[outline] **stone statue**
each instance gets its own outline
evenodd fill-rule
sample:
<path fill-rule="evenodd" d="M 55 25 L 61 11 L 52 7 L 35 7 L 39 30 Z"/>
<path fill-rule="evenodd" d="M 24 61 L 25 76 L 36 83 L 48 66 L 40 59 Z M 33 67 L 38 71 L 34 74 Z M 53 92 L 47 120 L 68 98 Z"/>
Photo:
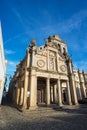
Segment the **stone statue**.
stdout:
<path fill-rule="evenodd" d="M 34 40 L 31 40 L 30 47 L 32 47 L 36 46 L 36 40 L 32 39 Z"/>

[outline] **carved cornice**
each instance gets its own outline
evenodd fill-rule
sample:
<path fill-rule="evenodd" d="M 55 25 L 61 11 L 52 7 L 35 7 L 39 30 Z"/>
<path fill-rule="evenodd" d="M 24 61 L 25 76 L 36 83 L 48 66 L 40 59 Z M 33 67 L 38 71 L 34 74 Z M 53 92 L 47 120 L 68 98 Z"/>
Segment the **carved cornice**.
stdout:
<path fill-rule="evenodd" d="M 33 70 L 37 70 L 39 68 L 35 67 L 28 67 L 27 69 L 28 71 Z"/>
<path fill-rule="evenodd" d="M 54 74 L 58 74 L 57 71 L 43 70 L 38 68 L 37 71 L 37 72 L 41 72 Z"/>

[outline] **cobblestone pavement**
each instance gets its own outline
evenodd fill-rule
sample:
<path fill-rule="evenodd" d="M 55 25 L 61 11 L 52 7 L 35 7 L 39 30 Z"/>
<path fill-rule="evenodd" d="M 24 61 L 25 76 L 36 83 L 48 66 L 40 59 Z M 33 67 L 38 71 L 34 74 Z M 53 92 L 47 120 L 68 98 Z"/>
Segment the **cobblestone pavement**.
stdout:
<path fill-rule="evenodd" d="M 49 109 L 49 110 L 45 108 L 45 109 L 37 111 L 25 112 L 20 112 L 16 109 L 12 107 L 8 106 L 0 106 L 0 130 L 87 130 L 87 106 L 71 107 L 67 107 L 60 109 L 55 110 L 51 109 Z"/>

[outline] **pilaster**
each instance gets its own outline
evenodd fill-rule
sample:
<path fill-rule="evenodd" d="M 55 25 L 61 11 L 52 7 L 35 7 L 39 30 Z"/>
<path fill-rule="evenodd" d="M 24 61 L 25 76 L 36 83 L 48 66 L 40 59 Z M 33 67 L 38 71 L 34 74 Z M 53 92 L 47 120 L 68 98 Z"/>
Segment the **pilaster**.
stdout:
<path fill-rule="evenodd" d="M 57 103 L 57 88 L 56 90 L 57 86 L 56 83 L 53 87 L 54 97 L 54 103 Z"/>
<path fill-rule="evenodd" d="M 84 82 L 80 82 L 80 83 L 82 90 L 82 94 L 83 98 L 86 98 L 86 90 Z"/>
<path fill-rule="evenodd" d="M 23 88 L 21 86 L 20 91 L 20 105 L 24 104 L 23 103 Z"/>
<path fill-rule="evenodd" d="M 83 99 L 84 98 L 86 98 L 86 92 L 85 85 L 85 81 L 83 73 L 80 73 L 79 69 L 78 72 L 80 84 L 80 86 Z M 83 80 L 82 82 L 81 75 L 83 76 Z"/>
<path fill-rule="evenodd" d="M 30 73 L 26 70 L 25 74 L 24 83 L 24 88 L 23 101 L 23 107 L 26 108 L 27 95 L 28 85 L 29 77 L 28 73 Z"/>
<path fill-rule="evenodd" d="M 57 82 L 58 92 L 58 105 L 61 106 L 62 106 L 62 95 L 61 91 L 60 80 L 58 78 Z"/>
<path fill-rule="evenodd" d="M 50 79 L 48 77 L 46 80 L 46 101 L 47 105 L 50 105 Z"/>
<path fill-rule="evenodd" d="M 58 51 L 56 54 L 57 59 L 56 63 L 57 61 L 57 71 L 59 71 L 58 68 L 59 68 L 58 65 L 59 67 L 58 63 L 59 59 L 58 55 Z"/>
<path fill-rule="evenodd" d="M 27 52 L 26 63 L 25 71 L 24 78 L 24 84 L 23 97 L 23 108 L 26 108 L 27 100 L 27 93 L 29 85 L 29 72 L 27 68 L 29 67 L 29 52 Z"/>
<path fill-rule="evenodd" d="M 75 80 L 73 75 L 70 75 L 70 80 L 71 90 L 72 100 L 75 105 L 79 104 L 78 103 L 76 90 L 75 81 Z"/>
<path fill-rule="evenodd" d="M 36 70 L 33 68 L 31 68 L 30 82 L 30 108 L 28 109 L 33 109 L 37 107 L 37 83 Z"/>
<path fill-rule="evenodd" d="M 49 50 L 47 50 L 47 70 L 49 70 Z"/>
<path fill-rule="evenodd" d="M 70 90 L 69 85 L 69 81 L 67 81 L 67 87 L 68 99 L 68 104 L 71 105 L 72 105 L 71 98 Z"/>
<path fill-rule="evenodd" d="M 72 60 L 69 58 L 67 62 L 67 64 L 69 68 L 68 72 L 69 76 L 69 80 L 71 93 L 72 99 L 73 104 L 78 104 L 77 95 L 76 90 L 75 81 L 74 77 L 73 70 Z M 68 93 L 68 95 L 69 95 L 69 94 Z"/>
<path fill-rule="evenodd" d="M 16 101 L 17 105 L 19 104 L 19 100 L 20 92 L 20 88 L 17 88 L 17 97 Z"/>

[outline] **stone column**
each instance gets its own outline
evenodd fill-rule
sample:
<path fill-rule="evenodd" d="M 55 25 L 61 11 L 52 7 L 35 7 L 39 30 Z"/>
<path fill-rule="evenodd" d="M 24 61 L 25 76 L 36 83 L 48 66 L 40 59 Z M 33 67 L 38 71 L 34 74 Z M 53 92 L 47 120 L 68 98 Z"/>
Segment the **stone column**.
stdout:
<path fill-rule="evenodd" d="M 69 89 L 70 85 L 69 87 L 69 81 L 67 81 L 67 87 L 68 99 L 68 104 L 71 105 L 72 105 L 71 99 L 70 88 Z"/>
<path fill-rule="evenodd" d="M 57 103 L 57 95 L 56 86 L 57 88 L 56 83 L 53 87 L 54 91 L 53 89 L 54 95 L 54 103 Z"/>
<path fill-rule="evenodd" d="M 20 90 L 21 89 L 17 88 L 17 104 L 18 106 L 19 102 Z"/>
<path fill-rule="evenodd" d="M 20 99 L 20 105 L 24 104 L 23 103 L 23 87 L 19 88 L 21 89 L 20 92 L 21 92 Z"/>
<path fill-rule="evenodd" d="M 70 79 L 71 83 L 71 88 L 72 90 L 71 89 L 73 103 L 76 105 L 78 104 L 77 96 L 75 83 L 74 76 L 72 74 L 70 78 L 71 80 Z"/>
<path fill-rule="evenodd" d="M 27 95 L 28 83 L 29 78 L 28 73 L 28 71 L 26 69 L 24 80 L 24 87 L 23 100 L 23 107 L 26 108 L 27 99 Z"/>
<path fill-rule="evenodd" d="M 47 50 L 47 68 L 49 71 L 49 50 Z"/>
<path fill-rule="evenodd" d="M 82 88 L 82 92 L 83 98 L 86 98 L 86 91 L 84 82 L 81 82 L 80 84 Z"/>
<path fill-rule="evenodd" d="M 30 108 L 28 109 L 33 109 L 37 107 L 37 78 L 35 74 L 36 72 L 33 68 L 31 71 L 30 84 Z"/>
<path fill-rule="evenodd" d="M 84 71 L 81 73 L 83 74 L 84 82 L 84 87 L 85 95 L 84 93 L 85 99 L 87 97 L 86 92 L 86 79 Z"/>
<path fill-rule="evenodd" d="M 69 80 L 71 92 L 72 100 L 73 104 L 78 104 L 77 96 L 75 82 L 73 69 L 72 60 L 70 58 L 67 62 L 68 69 L 67 69 L 69 77 Z"/>
<path fill-rule="evenodd" d="M 62 98 L 61 91 L 60 80 L 58 78 L 57 82 L 58 92 L 58 105 L 61 106 L 62 106 Z"/>
<path fill-rule="evenodd" d="M 18 91 L 16 86 L 16 93 L 15 102 L 17 106 L 17 95 Z"/>
<path fill-rule="evenodd" d="M 20 91 L 19 96 L 19 104 L 20 106 L 21 96 L 21 88 L 19 86 Z"/>
<path fill-rule="evenodd" d="M 85 82 L 83 73 L 78 70 L 78 73 L 80 82 L 80 86 L 82 94 L 82 97 L 85 98 L 86 98 L 86 93 L 85 86 Z M 81 76 L 82 76 L 82 77 L 81 78 Z"/>
<path fill-rule="evenodd" d="M 50 79 L 48 77 L 46 80 L 46 101 L 47 105 L 50 105 Z"/>
<path fill-rule="evenodd" d="M 29 62 L 30 62 L 29 59 L 30 55 L 28 51 L 27 51 L 26 64 L 24 78 L 24 85 L 23 98 L 23 108 L 26 108 L 27 100 L 27 92 L 29 85 L 29 70 L 28 72 Z"/>
<path fill-rule="evenodd" d="M 57 71 L 59 71 L 58 67 L 58 63 L 59 59 L 58 52 L 56 54 L 57 58 L 56 63 L 57 61 Z"/>
<path fill-rule="evenodd" d="M 72 61 L 69 61 L 69 73 L 72 74 L 73 72 Z"/>

